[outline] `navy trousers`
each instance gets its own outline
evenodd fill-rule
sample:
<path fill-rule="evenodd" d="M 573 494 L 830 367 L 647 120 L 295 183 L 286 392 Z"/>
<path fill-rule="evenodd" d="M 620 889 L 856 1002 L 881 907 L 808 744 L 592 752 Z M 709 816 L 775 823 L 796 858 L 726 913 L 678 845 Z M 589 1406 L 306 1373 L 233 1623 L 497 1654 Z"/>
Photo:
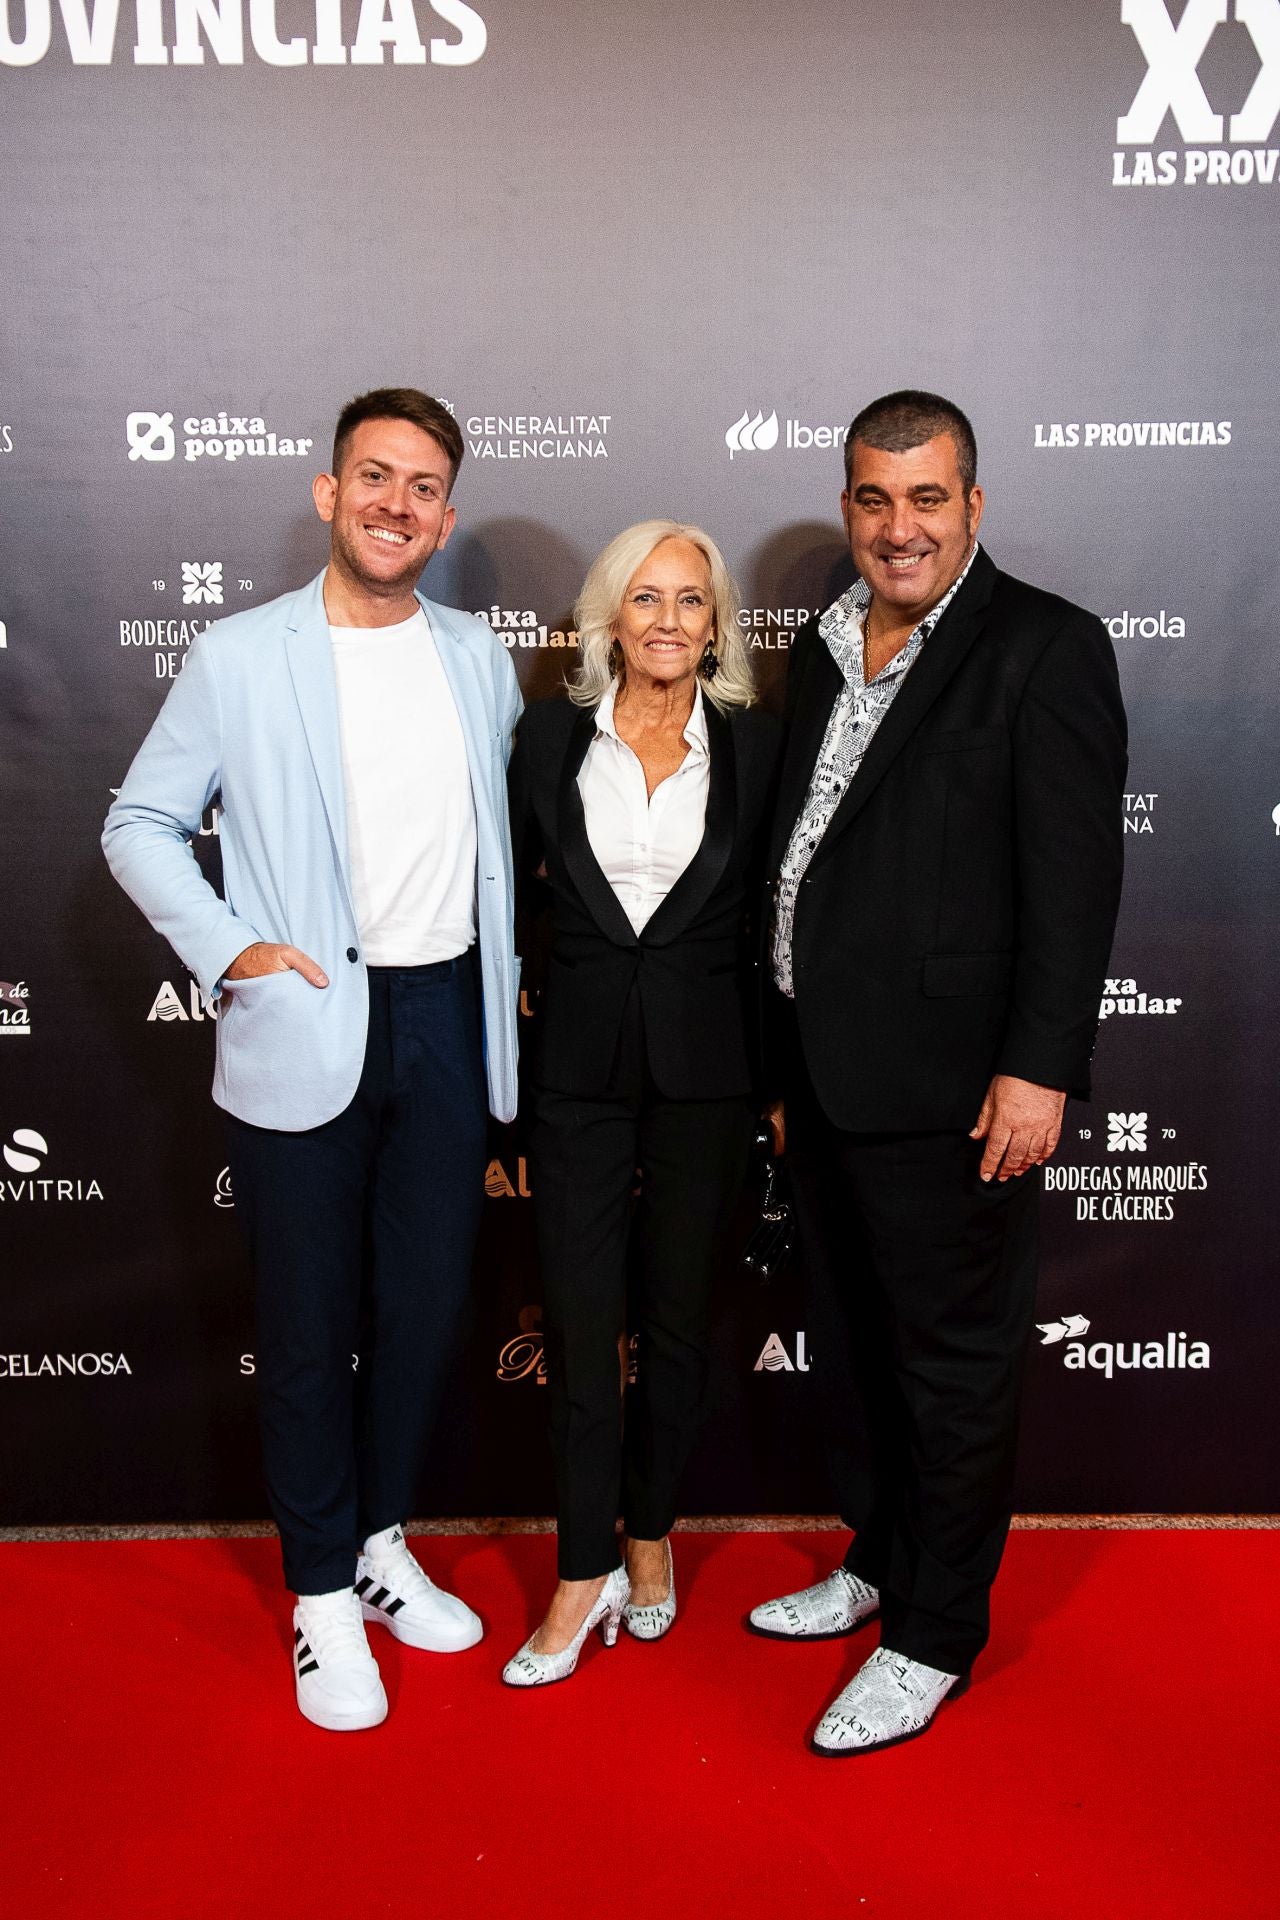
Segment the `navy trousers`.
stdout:
<path fill-rule="evenodd" d="M 236 1211 L 249 1242 L 256 1287 L 256 1374 L 267 1490 L 282 1542 L 285 1583 L 300 1596 L 351 1585 L 362 1540 L 409 1517 L 419 1470 L 464 1307 L 483 1194 L 487 1104 L 475 964 L 469 955 L 412 969 L 369 969 L 369 1030 L 361 1081 L 347 1109 L 323 1126 L 295 1133 L 259 1128 L 228 1115 L 230 1165 Z"/>

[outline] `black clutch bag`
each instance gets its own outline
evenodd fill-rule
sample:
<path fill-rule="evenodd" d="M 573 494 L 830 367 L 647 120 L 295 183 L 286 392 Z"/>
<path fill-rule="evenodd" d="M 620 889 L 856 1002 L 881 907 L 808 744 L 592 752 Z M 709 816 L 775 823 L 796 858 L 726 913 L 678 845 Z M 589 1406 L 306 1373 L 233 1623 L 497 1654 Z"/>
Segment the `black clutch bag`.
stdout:
<path fill-rule="evenodd" d="M 771 1137 L 766 1127 L 757 1132 L 755 1143 L 761 1179 L 761 1192 L 759 1218 L 749 1237 L 742 1257 L 744 1269 L 762 1283 L 772 1280 L 782 1271 L 791 1249 L 794 1229 L 791 1207 L 784 1194 L 784 1176 L 771 1151 Z"/>

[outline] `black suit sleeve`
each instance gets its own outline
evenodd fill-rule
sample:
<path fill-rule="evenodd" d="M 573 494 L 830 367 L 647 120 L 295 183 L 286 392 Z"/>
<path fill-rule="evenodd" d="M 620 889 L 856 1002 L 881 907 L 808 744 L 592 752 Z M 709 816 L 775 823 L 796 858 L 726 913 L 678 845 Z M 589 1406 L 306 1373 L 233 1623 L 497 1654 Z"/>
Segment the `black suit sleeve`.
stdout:
<path fill-rule="evenodd" d="M 1090 1061 L 1120 898 L 1123 858 L 1123 793 L 1127 767 L 1126 724 L 1113 648 L 1100 620 L 1078 612 L 1048 641 L 1030 675 L 1014 723 L 1014 850 L 1017 921 L 1011 1013 L 996 1070 L 1088 1098 Z"/>
<path fill-rule="evenodd" d="M 531 721 L 531 713 L 527 708 L 518 725 L 508 769 L 508 799 L 514 870 L 517 894 L 541 863 L 543 855 L 540 830 L 532 797 L 532 758 L 535 750 L 533 740 L 536 723 Z"/>

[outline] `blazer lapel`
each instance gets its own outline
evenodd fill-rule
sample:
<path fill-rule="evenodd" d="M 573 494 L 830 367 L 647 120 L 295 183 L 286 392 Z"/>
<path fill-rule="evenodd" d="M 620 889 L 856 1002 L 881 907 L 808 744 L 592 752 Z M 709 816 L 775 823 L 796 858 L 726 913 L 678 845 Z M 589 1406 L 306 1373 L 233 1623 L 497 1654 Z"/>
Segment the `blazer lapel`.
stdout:
<path fill-rule="evenodd" d="M 426 615 L 440 664 L 450 689 L 463 736 L 478 824 L 497 830 L 493 804 L 495 782 L 492 769 L 495 751 L 502 745 L 489 725 L 487 708 L 476 659 L 454 628 L 459 616 L 453 611 L 428 600 L 420 593 L 416 596 Z M 481 844 L 487 838 L 481 831 Z"/>
<path fill-rule="evenodd" d="M 308 747 L 337 856 L 338 869 L 353 918 L 354 912 L 350 885 L 345 794 L 336 683 L 328 621 L 323 603 L 323 572 L 295 597 L 285 636 L 286 655 Z"/>
<path fill-rule="evenodd" d="M 733 847 L 737 807 L 736 755 L 730 723 L 704 695 L 703 708 L 707 728 L 709 755 L 709 780 L 703 837 L 693 858 L 642 930 L 644 944 L 665 945 L 680 935 L 705 903 L 723 873 Z"/>
<path fill-rule="evenodd" d="M 559 852 L 582 900 L 606 936 L 618 945 L 636 947 L 638 938 L 614 890 L 596 860 L 586 830 L 585 813 L 577 781 L 583 761 L 596 732 L 596 708 L 583 709 L 574 721 L 561 769 L 558 796 Z"/>
<path fill-rule="evenodd" d="M 931 706 L 956 672 L 981 631 L 997 573 L 986 553 L 979 549 L 963 587 L 925 643 L 880 724 L 813 857 L 817 863 L 867 803 L 894 760 L 911 739 Z"/>
<path fill-rule="evenodd" d="M 813 643 L 816 650 L 808 667 L 805 684 L 789 730 L 780 778 L 778 798 L 774 813 L 769 858 L 769 873 L 777 874 L 802 807 L 834 703 L 844 682 L 825 642 L 818 634 L 815 621 Z"/>

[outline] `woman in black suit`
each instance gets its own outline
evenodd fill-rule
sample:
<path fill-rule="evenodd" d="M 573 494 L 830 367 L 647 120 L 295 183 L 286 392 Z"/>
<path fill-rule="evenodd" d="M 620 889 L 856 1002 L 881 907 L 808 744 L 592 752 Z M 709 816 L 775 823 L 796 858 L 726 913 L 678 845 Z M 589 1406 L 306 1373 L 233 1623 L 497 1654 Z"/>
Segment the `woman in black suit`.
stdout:
<path fill-rule="evenodd" d="M 675 1619 L 675 1587 L 669 1540 L 679 1478 L 691 1450 L 706 1374 L 712 1251 L 743 1180 L 751 1129 L 749 1015 L 757 993 L 746 926 L 779 741 L 777 722 L 750 708 L 755 692 L 732 583 L 717 547 L 699 528 L 652 520 L 619 534 L 592 565 L 575 612 L 581 654 L 568 699 L 540 702 L 524 712 L 510 769 L 517 875 L 545 874 L 553 903 L 553 941 L 534 1062 L 535 1126 L 531 1145 L 552 1442 L 557 1486 L 559 1584 L 544 1622 L 503 1671 L 506 1682 L 527 1687 L 567 1677 L 593 1624 L 612 1645 L 621 1620 L 640 1639 L 658 1639 Z M 618 1352 L 628 1322 L 639 1335 L 637 1378 L 622 1402 Z M 626 1531 L 622 1559 L 615 1530 L 620 1510 Z"/>

